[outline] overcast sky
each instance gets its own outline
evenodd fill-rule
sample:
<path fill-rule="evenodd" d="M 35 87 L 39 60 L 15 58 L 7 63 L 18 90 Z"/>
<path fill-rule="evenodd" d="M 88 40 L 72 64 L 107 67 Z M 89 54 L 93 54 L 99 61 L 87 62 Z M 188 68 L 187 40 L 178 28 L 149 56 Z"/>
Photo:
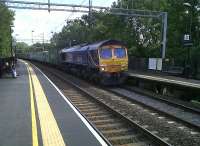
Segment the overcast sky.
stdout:
<path fill-rule="evenodd" d="M 33 34 L 34 43 L 36 42 L 35 40 L 37 39 L 42 40 L 43 36 L 43 32 L 44 34 L 44 38 L 45 40 L 49 40 L 52 35 L 51 31 L 52 32 L 57 32 L 61 31 L 62 27 L 64 26 L 66 18 L 67 19 L 73 19 L 81 16 L 82 14 L 81 13 L 63 12 L 52 12 L 35 10 L 18 10 L 14 9 L 15 13 L 14 30 L 13 37 L 14 37 L 19 41 L 24 41 L 29 44 L 33 43 L 32 42 L 32 36 Z M 79 4 L 88 5 L 88 0 L 51 0 L 52 3 L 56 3 L 75 4 Z M 115 0 L 93 0 L 91 5 L 100 6 L 110 6 Z M 26 1 L 48 2 L 48 0 L 23 0 Z M 31 32 L 34 31 L 33 33 Z"/>

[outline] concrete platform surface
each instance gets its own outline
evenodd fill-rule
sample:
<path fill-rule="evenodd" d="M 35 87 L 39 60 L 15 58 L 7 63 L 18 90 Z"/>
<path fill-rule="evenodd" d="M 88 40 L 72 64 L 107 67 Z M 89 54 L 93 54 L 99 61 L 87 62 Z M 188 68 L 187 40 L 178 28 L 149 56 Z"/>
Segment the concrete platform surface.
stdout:
<path fill-rule="evenodd" d="M 31 66 L 27 63 L 19 60 L 17 68 L 17 72 L 19 73 L 19 77 L 15 79 L 7 77 L 7 78 L 0 79 L 0 140 L 0 146 L 41 146 L 39 145 L 52 146 L 106 146 L 106 143 L 76 109 L 54 84 L 39 70 L 35 67 Z"/>
<path fill-rule="evenodd" d="M 174 85 L 187 87 L 191 88 L 200 89 L 200 80 L 196 80 L 184 78 L 173 76 L 165 75 L 161 75 L 145 72 L 129 71 L 128 74 L 131 77 L 142 79 L 153 81 L 161 82 L 170 84 L 174 84 Z"/>

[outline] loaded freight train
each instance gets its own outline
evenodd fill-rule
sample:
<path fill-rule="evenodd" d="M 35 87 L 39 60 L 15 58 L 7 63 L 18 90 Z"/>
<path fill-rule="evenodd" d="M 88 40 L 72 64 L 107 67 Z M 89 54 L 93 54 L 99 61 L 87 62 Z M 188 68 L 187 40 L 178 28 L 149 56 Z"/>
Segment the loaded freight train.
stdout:
<path fill-rule="evenodd" d="M 58 52 L 56 49 L 53 49 L 48 51 L 38 52 L 34 52 L 26 54 L 22 58 L 43 62 L 55 65 L 64 70 L 76 75 L 99 82 L 105 85 L 115 85 L 122 84 L 126 78 L 126 73 L 128 70 L 128 56 L 127 49 L 123 43 L 119 41 L 115 40 L 107 40 L 99 42 L 90 44 L 85 44 L 74 46 L 70 48 L 65 48 Z"/>

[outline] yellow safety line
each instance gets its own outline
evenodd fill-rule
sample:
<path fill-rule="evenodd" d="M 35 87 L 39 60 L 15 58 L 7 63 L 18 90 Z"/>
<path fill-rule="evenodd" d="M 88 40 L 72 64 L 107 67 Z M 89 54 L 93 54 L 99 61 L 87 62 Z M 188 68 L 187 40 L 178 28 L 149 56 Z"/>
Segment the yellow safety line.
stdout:
<path fill-rule="evenodd" d="M 38 146 L 38 141 L 37 126 L 35 112 L 35 108 L 34 103 L 35 105 L 33 95 L 33 90 L 30 74 L 30 72 L 27 66 L 26 64 L 26 66 L 28 71 L 29 83 L 30 94 L 31 108 L 31 114 L 32 120 L 31 118 L 32 122 L 32 145 L 34 146 Z"/>
<path fill-rule="evenodd" d="M 38 79 L 35 73 L 35 72 L 31 66 L 29 66 L 29 69 L 31 74 L 35 95 L 37 105 L 38 113 L 40 124 L 42 136 L 44 146 L 65 146 L 65 143 L 62 136 L 58 126 L 51 109 L 46 96 Z"/>

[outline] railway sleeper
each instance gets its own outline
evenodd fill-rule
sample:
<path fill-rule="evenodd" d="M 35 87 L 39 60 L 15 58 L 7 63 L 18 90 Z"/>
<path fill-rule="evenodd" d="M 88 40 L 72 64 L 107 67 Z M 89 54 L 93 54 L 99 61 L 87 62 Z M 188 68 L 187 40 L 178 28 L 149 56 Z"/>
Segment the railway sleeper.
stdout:
<path fill-rule="evenodd" d="M 117 145 L 115 146 L 147 146 L 147 142 L 146 144 L 146 142 L 138 142 L 136 143 L 131 143 L 127 144 Z M 148 145 L 149 146 L 151 146 L 151 144 Z"/>
<path fill-rule="evenodd" d="M 93 105 L 95 104 L 88 101 L 84 101 L 86 102 L 74 102 L 75 105 L 76 103 L 79 107 L 79 104 L 81 106 L 85 106 L 93 104 L 91 105 Z"/>
<path fill-rule="evenodd" d="M 137 140 L 138 135 L 133 134 L 131 135 L 119 136 L 108 138 L 109 140 L 113 145 L 118 144 L 118 145 L 121 144 L 119 145 L 126 144 L 131 144 L 132 142 L 133 146 L 134 146 L 135 143 L 138 143 L 138 138 Z"/>
<path fill-rule="evenodd" d="M 80 102 L 78 101 L 74 102 L 71 100 L 73 103 L 73 104 L 77 105 L 82 104 L 89 104 L 91 102 L 87 101 Z"/>
<path fill-rule="evenodd" d="M 104 120 L 109 118 L 113 118 L 113 116 L 111 115 L 98 115 L 94 116 L 88 116 L 88 119 L 92 121 L 95 120 Z"/>
<path fill-rule="evenodd" d="M 116 123 L 120 123 L 120 121 L 118 120 L 108 119 L 110 120 L 101 120 L 91 121 L 96 125 L 104 125 Z"/>
<path fill-rule="evenodd" d="M 103 135 L 105 135 L 107 137 L 113 137 L 122 136 L 129 135 L 134 133 L 132 130 L 123 128 L 121 129 L 116 129 L 112 130 L 102 131 Z"/>
<path fill-rule="evenodd" d="M 77 103 L 81 103 L 84 102 L 82 103 L 86 102 L 90 102 L 88 100 L 80 99 L 74 99 L 70 98 L 71 101 Z"/>
<path fill-rule="evenodd" d="M 100 130 L 109 130 L 116 129 L 120 129 L 120 127 L 124 127 L 125 125 L 121 123 L 111 123 L 113 124 L 101 125 L 96 125 L 96 127 Z"/>
<path fill-rule="evenodd" d="M 74 99 L 83 100 L 88 100 L 83 97 L 82 96 L 82 95 L 78 93 L 73 93 L 75 94 L 71 93 L 69 95 L 68 91 L 67 93 L 73 101 L 73 99 L 76 100 Z"/>
<path fill-rule="evenodd" d="M 96 110 L 100 109 L 96 106 L 92 105 L 93 106 L 88 106 L 80 107 L 81 106 L 77 107 L 81 110 Z"/>
<path fill-rule="evenodd" d="M 88 113 L 82 113 L 88 117 L 102 116 L 106 114 L 102 111 L 97 112 L 99 113 L 92 112 Z"/>
<path fill-rule="evenodd" d="M 69 97 L 74 99 L 75 98 L 80 98 L 81 95 L 77 93 L 76 93 L 73 91 L 70 92 L 68 89 L 63 89 L 65 90 L 61 90 L 69 96 L 71 96 Z"/>
<path fill-rule="evenodd" d="M 81 110 L 81 112 L 86 113 L 94 113 L 99 114 L 97 113 L 106 112 L 104 111 L 103 110 L 98 108 L 99 109 L 95 108 L 97 109 L 87 109 Z"/>
<path fill-rule="evenodd" d="M 96 106 L 95 105 L 94 103 L 84 104 L 80 103 L 82 104 L 76 104 L 80 107 L 92 106 Z"/>

